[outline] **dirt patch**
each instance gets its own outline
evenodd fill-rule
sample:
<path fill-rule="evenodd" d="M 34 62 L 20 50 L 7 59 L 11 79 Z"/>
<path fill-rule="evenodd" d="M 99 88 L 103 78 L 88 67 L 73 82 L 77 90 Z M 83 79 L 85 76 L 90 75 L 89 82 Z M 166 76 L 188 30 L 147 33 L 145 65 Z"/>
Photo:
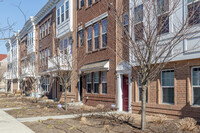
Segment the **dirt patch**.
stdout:
<path fill-rule="evenodd" d="M 85 117 L 73 119 L 53 120 L 51 119 L 44 121 L 39 120 L 38 122 L 27 123 L 23 123 L 26 125 L 30 128 L 37 133 L 67 133 L 107 133 L 142 133 L 142 132 L 139 127 L 138 127 L 137 123 L 139 123 L 138 119 L 132 120 L 134 119 L 125 119 L 129 117 L 125 116 L 123 120 L 122 118 L 118 119 L 116 116 L 114 120 L 114 118 L 109 116 L 92 116 L 85 118 Z M 159 124 L 154 122 L 149 122 L 147 123 L 147 127 L 145 131 L 143 131 L 143 133 L 196 133 L 200 132 L 199 127 L 198 125 L 195 130 L 191 131 L 184 131 L 178 128 L 176 125 L 180 120 L 166 120 Z"/>

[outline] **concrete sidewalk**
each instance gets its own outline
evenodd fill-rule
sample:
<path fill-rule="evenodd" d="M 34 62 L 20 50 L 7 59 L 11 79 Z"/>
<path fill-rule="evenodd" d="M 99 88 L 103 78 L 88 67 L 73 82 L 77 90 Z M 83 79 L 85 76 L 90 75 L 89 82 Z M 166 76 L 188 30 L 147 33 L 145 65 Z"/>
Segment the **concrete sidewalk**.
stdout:
<path fill-rule="evenodd" d="M 16 119 L 20 122 L 34 122 L 40 120 L 56 119 L 69 119 L 76 118 L 82 116 L 87 117 L 85 116 L 96 115 L 103 115 L 115 113 L 116 114 L 120 112 L 107 112 L 105 113 L 85 113 L 81 115 L 81 114 L 62 115 L 52 116 L 35 117 L 23 118 L 18 118 Z"/>
<path fill-rule="evenodd" d="M 5 112 L 2 110 L 0 110 L 0 133 L 34 133 L 34 132 L 24 125 L 18 121 L 13 117 L 9 115 Z"/>

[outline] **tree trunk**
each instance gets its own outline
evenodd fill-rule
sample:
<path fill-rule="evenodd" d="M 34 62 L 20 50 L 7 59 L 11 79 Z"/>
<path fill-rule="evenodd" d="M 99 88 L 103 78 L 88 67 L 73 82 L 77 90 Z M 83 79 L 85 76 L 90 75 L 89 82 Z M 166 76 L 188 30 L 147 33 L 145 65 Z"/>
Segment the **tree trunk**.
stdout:
<path fill-rule="evenodd" d="M 65 88 L 65 110 L 67 110 L 67 90 L 65 86 L 64 90 Z"/>
<path fill-rule="evenodd" d="M 141 112 L 142 110 L 141 115 L 141 128 L 143 131 L 146 127 L 146 91 L 147 85 L 143 85 L 142 83 L 142 101 Z"/>

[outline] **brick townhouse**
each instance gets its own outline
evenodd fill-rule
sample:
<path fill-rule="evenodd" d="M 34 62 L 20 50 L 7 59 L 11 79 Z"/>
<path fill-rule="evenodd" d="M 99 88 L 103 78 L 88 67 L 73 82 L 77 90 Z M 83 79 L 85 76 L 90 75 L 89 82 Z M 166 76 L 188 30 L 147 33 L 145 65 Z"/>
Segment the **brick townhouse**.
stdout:
<path fill-rule="evenodd" d="M 148 87 L 147 94 L 146 112 L 149 114 L 163 114 L 168 115 L 175 118 L 180 117 L 193 117 L 199 120 L 200 118 L 200 112 L 199 108 L 200 102 L 200 48 L 198 47 L 191 51 L 187 51 L 197 44 L 199 45 L 198 40 L 200 37 L 199 31 L 198 29 L 193 37 L 184 39 L 179 45 L 182 51 L 185 51 L 177 56 L 169 63 L 167 65 Z M 132 77 L 132 81 L 130 76 L 129 81 L 128 87 L 129 91 L 129 103 L 129 111 L 135 113 L 141 113 L 141 88 L 138 77 L 133 71 L 133 70 L 129 73 Z M 179 7 L 180 10 L 177 10 L 178 16 L 172 14 L 169 19 L 165 22 L 168 26 L 167 29 L 160 33 L 163 36 L 167 38 L 170 34 L 173 34 L 173 30 L 172 25 L 177 25 L 176 21 L 172 21 L 178 19 L 183 21 L 182 18 L 190 14 L 194 7 L 199 4 L 199 1 L 191 2 L 193 1 L 181 1 Z M 123 110 L 124 100 L 122 88 L 126 88 L 126 86 L 122 85 L 123 80 L 123 76 L 120 76 L 117 81 L 118 91 L 118 106 L 120 110 Z M 132 4 L 133 6 L 134 12 L 130 12 L 129 16 L 135 16 L 133 15 L 138 9 L 142 10 L 146 7 L 140 8 L 144 5 L 140 0 L 140 2 Z M 197 27 L 200 21 L 189 20 L 191 28 Z M 198 18 L 199 13 L 199 12 L 194 14 L 194 18 Z M 170 6 L 167 4 L 163 5 L 162 5 L 164 9 L 170 9 L 164 6 Z M 123 65 L 129 67 L 125 62 Z M 138 23 L 142 23 L 141 18 Z M 183 8 L 188 10 L 185 11 L 184 12 Z M 162 15 L 168 11 L 161 14 Z"/>
<path fill-rule="evenodd" d="M 19 62 L 20 66 L 18 70 L 19 70 L 20 75 L 19 75 L 18 79 L 20 82 L 20 89 L 27 94 L 29 94 L 33 93 L 33 89 L 34 87 L 37 88 L 37 83 L 36 85 L 37 76 L 36 78 L 37 72 L 37 61 L 36 56 L 37 58 L 36 45 L 36 38 L 35 40 L 36 32 L 34 22 L 34 17 L 30 17 L 26 22 L 23 27 L 21 31 L 19 33 L 19 49 L 20 47 L 19 54 Z M 36 89 L 36 93 L 38 90 L 39 89 Z"/>
<path fill-rule="evenodd" d="M 38 57 L 37 55 L 38 63 L 38 87 L 42 95 L 46 95 L 50 97 L 48 98 L 53 98 L 52 95 L 53 91 L 53 87 L 54 87 L 52 83 L 53 80 L 49 72 L 49 67 L 48 69 L 49 64 L 49 60 L 52 56 L 53 52 L 55 48 L 55 30 L 56 6 L 55 8 L 56 3 L 55 0 L 49 0 L 38 12 L 35 16 L 36 30 L 37 33 L 36 38 Z"/>
<path fill-rule="evenodd" d="M 78 100 L 83 102 L 85 104 L 97 106 L 95 105 L 100 104 L 104 104 L 110 107 L 111 105 L 116 104 L 116 61 L 116 54 L 112 50 L 116 50 L 116 39 L 115 41 L 116 33 L 116 24 L 111 15 L 110 14 L 107 2 L 109 2 L 116 6 L 115 0 L 109 0 L 111 1 L 103 0 L 79 0 L 77 4 L 77 64 L 79 76 Z"/>

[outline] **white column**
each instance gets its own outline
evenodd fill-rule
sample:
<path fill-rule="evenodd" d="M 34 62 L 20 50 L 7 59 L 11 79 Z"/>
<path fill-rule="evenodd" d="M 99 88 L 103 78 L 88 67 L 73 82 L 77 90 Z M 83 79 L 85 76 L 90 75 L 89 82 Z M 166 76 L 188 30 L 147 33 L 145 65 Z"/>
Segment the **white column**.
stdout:
<path fill-rule="evenodd" d="M 122 82 L 122 75 L 118 74 L 117 75 L 117 107 L 118 111 L 123 111 L 122 106 L 123 105 L 122 102 L 123 102 L 122 97 L 122 85 L 123 87 Z"/>
<path fill-rule="evenodd" d="M 129 113 L 133 112 L 132 111 L 132 105 L 131 107 L 132 99 L 132 89 L 131 78 L 131 74 L 129 74 Z"/>
<path fill-rule="evenodd" d="M 13 93 L 13 80 L 11 80 L 11 93 Z"/>
<path fill-rule="evenodd" d="M 18 78 L 18 89 L 17 89 L 19 92 L 20 88 L 20 80 Z"/>

